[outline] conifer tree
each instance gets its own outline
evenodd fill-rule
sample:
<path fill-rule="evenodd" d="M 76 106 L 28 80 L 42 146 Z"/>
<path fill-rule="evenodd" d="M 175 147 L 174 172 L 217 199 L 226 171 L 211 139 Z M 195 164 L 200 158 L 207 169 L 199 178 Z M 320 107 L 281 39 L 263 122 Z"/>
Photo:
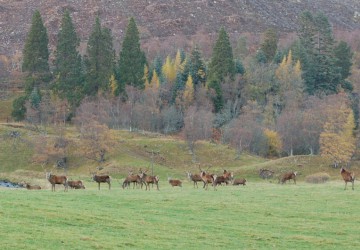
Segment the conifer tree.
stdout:
<path fill-rule="evenodd" d="M 346 80 L 351 74 L 351 72 L 353 53 L 350 47 L 346 42 L 342 41 L 340 41 L 340 43 L 336 46 L 334 50 L 335 60 L 335 65 L 339 70 L 339 72 L 341 76 L 341 85 L 343 89 L 348 91 L 352 91 L 353 87 L 351 83 Z"/>
<path fill-rule="evenodd" d="M 183 95 L 183 99 L 188 107 L 189 106 L 190 106 L 194 99 L 194 86 L 193 81 L 191 75 L 189 75 L 186 83 L 185 88 Z"/>
<path fill-rule="evenodd" d="M 214 106 L 215 111 L 218 112 L 223 108 L 224 104 L 222 93 L 221 82 L 228 76 L 233 80 L 236 70 L 232 50 L 230 42 L 229 37 L 224 28 L 220 28 L 219 35 L 214 47 L 213 50 L 211 61 L 209 65 L 208 76 L 208 82 L 207 86 L 212 92 L 212 98 Z"/>
<path fill-rule="evenodd" d="M 224 28 L 221 28 L 219 32 L 218 38 L 213 49 L 211 61 L 209 65 L 208 75 L 208 79 L 213 80 L 219 81 L 223 81 L 226 76 L 230 76 L 230 78 L 233 78 L 236 72 L 232 49 L 228 35 Z"/>
<path fill-rule="evenodd" d="M 48 42 L 48 37 L 46 28 L 43 23 L 40 13 L 37 9 L 32 18 L 32 22 L 30 30 L 26 39 L 24 48 L 23 53 L 23 58 L 22 71 L 30 74 L 43 73 L 49 73 L 49 66 L 48 61 L 49 57 Z"/>
<path fill-rule="evenodd" d="M 118 67 L 118 83 L 121 85 L 131 85 L 141 89 L 144 88 L 145 81 L 144 80 L 144 66 L 146 63 L 146 58 L 144 53 L 140 47 L 140 43 L 139 32 L 135 22 L 134 18 L 130 18 L 130 19 L 123 42 L 122 47 L 119 58 Z"/>
<path fill-rule="evenodd" d="M 279 39 L 277 33 L 275 29 L 269 28 L 271 29 L 266 30 L 263 43 L 261 45 L 261 50 L 264 54 L 267 62 L 269 62 L 273 60 L 277 50 L 277 44 Z"/>
<path fill-rule="evenodd" d="M 301 45 L 304 49 L 305 55 L 303 53 L 301 60 L 304 74 L 303 76 L 305 83 L 306 89 L 309 94 L 316 94 L 320 95 L 325 94 L 333 94 L 338 92 L 338 87 L 341 81 L 341 76 L 338 68 L 336 65 L 336 60 L 334 54 L 334 41 L 332 29 L 327 17 L 324 14 L 320 13 L 314 16 L 311 12 L 304 12 L 300 17 L 300 27 L 298 33 Z"/>
<path fill-rule="evenodd" d="M 166 59 L 165 64 L 162 66 L 162 70 L 163 74 L 167 80 L 167 81 L 171 83 L 174 82 L 174 81 L 176 77 L 176 70 L 175 65 L 172 61 L 170 56 L 169 55 Z"/>
<path fill-rule="evenodd" d="M 202 59 L 200 50 L 199 49 L 196 45 L 191 52 L 190 58 L 191 66 L 191 72 L 190 72 L 195 86 L 200 85 L 200 84 L 205 85 L 206 79 L 206 70 L 205 65 Z"/>
<path fill-rule="evenodd" d="M 70 12 L 66 11 L 63 16 L 60 30 L 58 36 L 57 46 L 55 56 L 56 56 L 55 63 L 55 68 L 54 73 L 56 77 L 55 82 L 53 87 L 56 93 L 63 99 L 67 99 L 67 100 L 73 108 L 79 105 L 82 98 L 83 88 L 83 81 L 84 83 L 81 61 L 81 57 L 78 51 L 79 41 L 76 31 L 69 13 Z"/>
<path fill-rule="evenodd" d="M 24 47 L 23 52 L 23 56 L 22 71 L 26 73 L 25 84 L 25 95 L 19 97 L 14 100 L 13 105 L 12 115 L 15 119 L 17 121 L 23 120 L 25 118 L 26 110 L 25 104 L 36 87 L 38 94 L 40 90 L 39 88 L 42 84 L 43 86 L 50 82 L 51 78 L 51 74 L 49 68 L 48 59 L 49 61 L 48 38 L 47 31 L 45 26 L 44 26 L 40 12 L 36 10 L 33 15 L 30 30 L 26 38 Z M 39 102 L 41 101 L 41 97 L 39 93 Z"/>
<path fill-rule="evenodd" d="M 113 73 L 114 69 L 114 57 L 113 40 L 111 30 L 107 28 L 102 28 L 100 23 L 100 19 L 97 17 L 91 34 L 87 46 L 87 58 L 85 59 L 86 69 L 86 74 L 85 93 L 90 96 L 95 95 L 101 90 L 104 91 L 108 90 L 110 77 Z"/>

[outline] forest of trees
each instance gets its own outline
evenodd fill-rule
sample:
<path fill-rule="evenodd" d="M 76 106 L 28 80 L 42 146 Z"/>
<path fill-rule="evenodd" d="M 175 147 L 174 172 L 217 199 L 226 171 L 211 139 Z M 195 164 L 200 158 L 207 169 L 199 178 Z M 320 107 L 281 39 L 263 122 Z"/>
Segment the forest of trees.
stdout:
<path fill-rule="evenodd" d="M 279 48 L 279 35 L 275 29 L 268 29 L 264 34 L 260 45 L 256 53 L 248 53 L 245 39 L 239 41 L 235 54 L 225 27 L 220 29 L 210 58 L 203 58 L 200 46 L 195 44 L 189 52 L 181 48 L 165 57 L 158 56 L 149 62 L 141 48 L 139 31 L 134 18 L 130 18 L 120 51 L 115 52 L 112 31 L 102 25 L 100 19 L 96 18 L 83 56 L 79 52 L 79 40 L 69 12 L 64 13 L 57 37 L 55 58 L 50 65 L 47 31 L 39 11 L 35 11 L 23 51 L 24 95 L 18 97 L 13 103 L 12 117 L 17 121 L 24 120 L 34 124 L 46 125 L 64 122 L 75 124 L 82 133 L 84 139 L 91 138 L 91 130 L 104 139 L 108 138 L 107 129 L 126 129 L 132 131 L 148 131 L 166 134 L 181 134 L 195 157 L 197 140 L 208 140 L 229 144 L 236 148 L 239 156 L 244 151 L 267 157 L 276 157 L 297 154 L 320 154 L 330 158 L 335 165 L 348 163 L 355 154 L 359 112 L 358 95 L 349 79 L 353 61 L 353 53 L 349 44 L 335 40 L 332 27 L 326 16 L 321 13 L 301 13 L 297 37 L 288 47 Z M 87 151 L 102 158 L 107 146 L 98 139 L 97 152 Z M 91 140 L 83 146 L 90 147 Z"/>

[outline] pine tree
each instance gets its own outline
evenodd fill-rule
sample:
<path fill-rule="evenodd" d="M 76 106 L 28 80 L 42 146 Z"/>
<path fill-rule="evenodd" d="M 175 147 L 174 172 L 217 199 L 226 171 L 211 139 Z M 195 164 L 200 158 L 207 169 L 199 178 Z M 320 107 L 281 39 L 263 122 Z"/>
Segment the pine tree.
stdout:
<path fill-rule="evenodd" d="M 275 29 L 269 28 L 271 29 L 266 30 L 263 43 L 261 45 L 261 52 L 262 50 L 264 54 L 267 62 L 269 62 L 273 60 L 277 50 L 277 44 L 279 39 L 277 33 Z"/>
<path fill-rule="evenodd" d="M 214 106 L 215 111 L 218 112 L 223 108 L 224 104 L 222 93 L 221 82 L 228 76 L 232 79 L 234 78 L 236 71 L 232 50 L 230 42 L 229 37 L 224 28 L 221 28 L 219 32 L 218 38 L 213 49 L 212 57 L 209 66 L 207 82 L 208 82 L 207 86 L 212 92 L 212 98 Z"/>
<path fill-rule="evenodd" d="M 67 100 L 73 108 L 79 105 L 82 98 L 83 86 L 83 81 L 84 83 L 82 68 L 81 57 L 77 49 L 79 45 L 79 39 L 76 33 L 76 31 L 69 13 L 70 12 L 66 11 L 63 16 L 60 30 L 58 36 L 57 46 L 55 56 L 56 56 L 55 63 L 55 68 L 54 72 L 56 79 L 53 87 L 56 93 L 63 99 L 67 99 Z"/>
<path fill-rule="evenodd" d="M 303 67 L 304 75 L 303 77 L 305 82 L 307 92 L 310 94 L 316 94 L 320 95 L 325 94 L 333 94 L 338 92 L 338 87 L 340 83 L 341 76 L 338 68 L 336 65 L 336 60 L 333 52 L 334 50 L 334 40 L 331 26 L 327 18 L 324 14 L 320 13 L 314 16 L 309 12 L 304 12 L 300 17 L 300 27 L 298 33 L 301 45 L 304 49 L 305 55 L 300 59 Z"/>
<path fill-rule="evenodd" d="M 26 39 L 24 48 L 23 53 L 23 58 L 22 71 L 30 74 L 43 73 L 49 73 L 49 66 L 48 62 L 49 56 L 48 43 L 48 39 L 46 27 L 44 25 L 39 11 L 36 10 L 32 18 L 32 22 L 31 26 L 30 31 Z"/>
<path fill-rule="evenodd" d="M 118 67 L 118 81 L 120 85 L 132 85 L 139 88 L 144 88 L 145 82 L 143 76 L 144 70 L 144 66 L 146 63 L 146 58 L 144 53 L 140 47 L 140 43 L 139 32 L 135 22 L 134 18 L 130 18 L 126 33 L 123 42 L 122 47 L 119 58 Z"/>
<path fill-rule="evenodd" d="M 350 47 L 346 42 L 342 41 L 340 41 L 340 43 L 335 47 L 334 51 L 335 61 L 335 65 L 339 70 L 340 76 L 341 74 L 341 85 L 344 90 L 348 91 L 352 91 L 353 87 L 352 85 L 349 81 L 345 80 L 351 75 L 351 71 L 353 54 Z"/>
<path fill-rule="evenodd" d="M 221 28 L 219 32 L 218 38 L 213 49 L 211 61 L 209 65 L 208 76 L 209 80 L 223 81 L 226 76 L 230 76 L 230 78 L 233 78 L 236 72 L 232 49 L 230 42 L 229 37 L 224 28 Z"/>
<path fill-rule="evenodd" d="M 206 79 L 206 68 L 201 56 L 201 53 L 198 47 L 196 45 L 191 52 L 190 59 L 191 64 L 191 68 L 190 72 L 193 80 L 194 85 L 197 86 L 201 84 L 201 85 L 205 85 Z"/>
<path fill-rule="evenodd" d="M 97 17 L 91 34 L 87 46 L 87 58 L 85 59 L 86 69 L 86 82 L 84 88 L 86 94 L 92 96 L 97 94 L 100 90 L 104 91 L 108 90 L 109 84 L 109 80 L 114 70 L 114 57 L 113 40 L 111 30 L 107 28 L 102 28 L 100 23 L 100 19 Z"/>

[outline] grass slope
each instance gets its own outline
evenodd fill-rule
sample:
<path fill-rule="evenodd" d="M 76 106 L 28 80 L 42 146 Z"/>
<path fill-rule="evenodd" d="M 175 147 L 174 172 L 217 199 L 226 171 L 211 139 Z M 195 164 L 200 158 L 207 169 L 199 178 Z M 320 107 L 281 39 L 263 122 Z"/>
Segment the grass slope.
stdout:
<path fill-rule="evenodd" d="M 301 183 L 297 185 L 290 184 L 280 185 L 265 183 L 250 183 L 244 187 L 222 186 L 217 191 L 192 188 L 192 184 L 185 182 L 183 188 L 171 188 L 164 180 L 160 185 L 160 191 L 152 190 L 148 192 L 138 189 L 123 190 L 114 184 L 112 190 L 103 189 L 98 191 L 94 183 L 87 183 L 87 190 L 71 190 L 66 193 L 62 192 L 62 187 L 57 187 L 57 192 L 53 193 L 48 190 L 35 191 L 0 189 L 1 202 L 0 207 L 0 232 L 1 244 L 7 249 L 132 249 L 267 249 L 353 249 L 359 238 L 357 231 L 360 221 L 357 212 L 360 202 L 357 191 L 343 190 L 343 183 L 339 181 L 320 185 L 314 185 Z"/>

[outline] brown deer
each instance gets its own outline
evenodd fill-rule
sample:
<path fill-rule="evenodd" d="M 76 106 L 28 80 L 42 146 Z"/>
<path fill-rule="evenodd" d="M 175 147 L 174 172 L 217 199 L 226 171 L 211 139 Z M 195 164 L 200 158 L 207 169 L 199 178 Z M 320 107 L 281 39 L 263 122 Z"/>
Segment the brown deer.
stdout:
<path fill-rule="evenodd" d="M 38 185 L 32 185 L 28 183 L 24 183 L 22 184 L 26 189 L 31 190 L 41 190 L 41 187 Z"/>
<path fill-rule="evenodd" d="M 352 184 L 352 190 L 354 190 L 354 184 L 355 178 L 355 174 L 348 171 L 342 167 L 340 171 L 340 173 L 345 183 L 345 187 L 344 190 L 346 190 L 347 186 L 347 182 L 351 182 Z"/>
<path fill-rule="evenodd" d="M 51 183 L 52 187 L 52 191 L 55 191 L 55 185 L 58 184 L 63 184 L 64 186 L 64 192 L 67 191 L 68 191 L 68 178 L 66 176 L 62 176 L 54 175 L 50 172 L 47 172 L 46 175 L 47 180 Z"/>
<path fill-rule="evenodd" d="M 198 174 L 193 174 L 190 172 L 186 172 L 187 176 L 190 181 L 193 181 L 194 187 L 195 189 L 195 184 L 197 189 L 198 187 L 197 181 L 198 182 L 203 182 L 203 181 L 200 175 Z"/>
<path fill-rule="evenodd" d="M 80 180 L 70 180 L 72 181 L 68 181 L 68 186 L 72 189 L 85 189 L 85 186 L 84 186 L 82 181 Z"/>
<path fill-rule="evenodd" d="M 227 186 L 228 182 L 228 178 L 223 176 L 221 176 L 213 175 L 213 180 L 212 185 L 214 186 L 214 190 L 216 190 L 216 186 L 219 185 L 221 185 L 221 183 L 226 183 Z"/>
<path fill-rule="evenodd" d="M 127 185 L 129 189 L 130 185 L 130 183 L 133 183 L 133 189 L 135 188 L 135 184 L 140 184 L 142 189 L 142 182 L 139 174 L 134 175 L 132 171 L 130 171 L 128 176 L 125 179 L 122 185 L 123 189 L 124 189 Z"/>
<path fill-rule="evenodd" d="M 182 187 L 182 182 L 180 180 L 176 179 L 172 179 L 169 177 L 168 176 L 168 181 L 171 186 L 173 187 L 177 186 Z"/>
<path fill-rule="evenodd" d="M 227 183 L 232 181 L 234 176 L 233 177 L 233 173 L 228 171 L 224 169 L 223 174 L 224 179 L 225 177 L 226 182 L 225 182 L 227 186 L 229 184 Z"/>
<path fill-rule="evenodd" d="M 291 171 L 293 172 L 288 172 L 283 174 L 279 180 L 279 184 L 281 181 L 281 184 L 283 184 L 287 181 L 293 179 L 295 185 L 296 183 L 296 178 L 297 172 L 295 171 L 296 172 Z"/>
<path fill-rule="evenodd" d="M 108 183 L 109 189 L 110 191 L 111 187 L 111 177 L 108 175 L 99 175 L 93 174 L 92 179 L 96 182 L 98 183 L 98 188 L 100 191 L 100 183 Z"/>
<path fill-rule="evenodd" d="M 205 171 L 203 171 L 200 167 L 199 165 L 200 172 L 200 176 L 202 179 L 204 183 L 204 187 L 202 188 L 208 189 L 208 185 L 209 183 L 213 183 L 214 179 L 214 176 L 212 174 L 208 174 L 205 172 L 209 170 L 211 166 Z"/>
<path fill-rule="evenodd" d="M 157 176 L 151 176 L 146 174 L 146 173 L 148 170 L 148 169 L 144 171 L 143 172 L 140 168 L 140 173 L 139 175 L 141 179 L 141 182 L 145 184 L 146 188 L 146 190 L 149 190 L 150 192 L 150 184 L 155 184 L 157 186 L 157 190 L 159 190 L 158 181 L 159 183 L 159 177 Z"/>
<path fill-rule="evenodd" d="M 233 185 L 241 185 L 245 186 L 246 184 L 246 182 L 247 180 L 243 178 L 239 179 L 235 179 L 233 182 Z"/>

